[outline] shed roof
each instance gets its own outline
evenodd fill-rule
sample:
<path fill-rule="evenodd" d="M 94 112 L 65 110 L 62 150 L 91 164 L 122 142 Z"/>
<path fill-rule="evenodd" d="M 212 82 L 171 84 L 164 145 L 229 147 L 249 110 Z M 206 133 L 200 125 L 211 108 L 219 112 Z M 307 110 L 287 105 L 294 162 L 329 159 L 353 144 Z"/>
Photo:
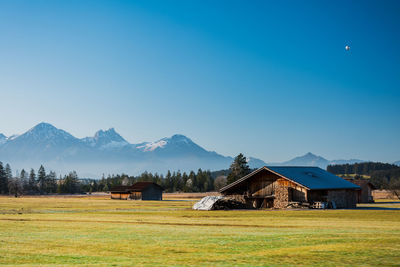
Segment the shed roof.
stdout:
<path fill-rule="evenodd" d="M 291 181 L 304 187 L 310 190 L 342 189 L 360 189 L 360 187 L 343 179 L 324 170 L 318 167 L 314 167 L 284 166 L 265 166 L 258 169 L 221 189 L 220 192 L 223 192 L 236 186 L 251 178 L 256 174 L 262 171 L 266 171 L 271 172 L 281 177 Z"/>
<path fill-rule="evenodd" d="M 163 189 L 161 186 L 155 183 L 151 182 L 138 182 L 130 186 L 118 186 L 112 187 L 110 191 L 112 192 L 116 192 L 121 193 L 121 192 L 125 193 L 132 192 L 140 192 L 144 190 L 148 187 L 152 185 L 156 186 L 162 189 Z"/>
<path fill-rule="evenodd" d="M 366 185 L 370 186 L 371 189 L 376 189 L 376 188 L 371 182 L 367 180 L 357 179 L 352 179 L 346 178 L 346 180 L 361 187 L 361 186 L 365 186 Z"/>

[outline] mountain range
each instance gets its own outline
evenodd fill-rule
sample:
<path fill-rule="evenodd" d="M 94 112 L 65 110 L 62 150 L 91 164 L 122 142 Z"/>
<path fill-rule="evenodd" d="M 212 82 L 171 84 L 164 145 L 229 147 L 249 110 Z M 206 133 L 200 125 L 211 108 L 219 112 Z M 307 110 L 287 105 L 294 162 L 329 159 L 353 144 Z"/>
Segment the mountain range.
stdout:
<path fill-rule="evenodd" d="M 98 130 L 93 137 L 77 138 L 67 132 L 47 123 L 40 123 L 23 134 L 7 137 L 0 133 L 0 161 L 10 163 L 14 169 L 28 168 L 32 167 L 36 168 L 41 164 L 60 173 L 65 173 L 71 170 L 75 170 L 83 177 L 99 177 L 103 174 L 122 173 L 137 174 L 144 171 L 164 173 L 168 170 L 176 170 L 187 171 L 201 169 L 217 170 L 229 168 L 233 158 L 228 156 L 224 156 L 213 151 L 208 151 L 195 143 L 188 137 L 178 134 L 152 142 L 145 142 L 137 144 L 132 144 L 127 141 L 112 128 L 105 130 Z M 328 164 L 337 164 L 361 162 L 363 160 L 337 160 L 331 161 L 308 152 L 303 156 L 281 163 L 266 163 L 260 159 L 249 157 L 248 161 L 250 168 L 256 168 L 266 165 L 318 166 L 325 169 Z"/>

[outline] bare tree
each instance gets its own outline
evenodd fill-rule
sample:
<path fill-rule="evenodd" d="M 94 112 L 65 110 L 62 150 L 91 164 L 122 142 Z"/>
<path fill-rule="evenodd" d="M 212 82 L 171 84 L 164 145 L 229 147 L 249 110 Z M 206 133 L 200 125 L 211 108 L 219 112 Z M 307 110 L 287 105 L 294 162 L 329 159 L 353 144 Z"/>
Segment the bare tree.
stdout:
<path fill-rule="evenodd" d="M 214 186 L 215 190 L 219 191 L 222 188 L 227 184 L 227 176 L 226 176 L 220 175 L 222 176 L 218 176 L 214 181 Z"/>
<path fill-rule="evenodd" d="M 8 180 L 8 185 L 9 193 L 17 197 L 23 193 L 23 185 L 22 180 L 16 177 Z"/>

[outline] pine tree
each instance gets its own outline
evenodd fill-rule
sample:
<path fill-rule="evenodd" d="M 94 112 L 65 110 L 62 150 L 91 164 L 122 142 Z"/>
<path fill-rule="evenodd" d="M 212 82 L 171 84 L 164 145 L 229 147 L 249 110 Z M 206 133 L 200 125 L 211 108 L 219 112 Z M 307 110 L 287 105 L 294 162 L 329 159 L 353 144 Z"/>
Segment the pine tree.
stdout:
<path fill-rule="evenodd" d="M 31 169 L 29 177 L 28 185 L 30 193 L 33 194 L 37 192 L 37 186 L 36 175 L 34 169 Z"/>
<path fill-rule="evenodd" d="M 38 171 L 38 178 L 39 190 L 40 194 L 42 194 L 46 192 L 46 173 L 44 168 L 43 165 L 41 165 Z"/>
<path fill-rule="evenodd" d="M 8 193 L 8 182 L 6 173 L 4 169 L 3 164 L 4 163 L 0 162 L 0 194 L 4 194 Z"/>
<path fill-rule="evenodd" d="M 165 184 L 164 187 L 167 191 L 168 192 L 172 192 L 173 183 L 172 178 L 172 176 L 170 170 L 168 170 L 165 180 Z"/>
<path fill-rule="evenodd" d="M 189 181 L 188 187 L 190 191 L 188 192 L 198 192 L 197 179 L 197 177 L 194 171 L 191 171 L 189 175 L 188 183 Z"/>
<path fill-rule="evenodd" d="M 55 172 L 54 171 L 50 171 L 46 178 L 46 186 L 45 186 L 47 194 L 48 193 L 56 193 L 57 191 L 57 177 Z"/>
<path fill-rule="evenodd" d="M 9 180 L 13 178 L 12 175 L 12 171 L 10 165 L 7 163 L 5 167 L 5 171 L 7 179 L 8 180 Z"/>
<path fill-rule="evenodd" d="M 28 182 L 27 175 L 26 171 L 23 168 L 20 173 L 20 180 L 22 185 L 23 191 L 24 192 L 30 191 L 29 190 L 29 186 Z"/>
<path fill-rule="evenodd" d="M 251 171 L 247 163 L 246 157 L 241 153 L 234 159 L 234 160 L 230 167 L 230 173 L 227 178 L 227 183 L 229 184 L 237 180 L 250 173 Z"/>

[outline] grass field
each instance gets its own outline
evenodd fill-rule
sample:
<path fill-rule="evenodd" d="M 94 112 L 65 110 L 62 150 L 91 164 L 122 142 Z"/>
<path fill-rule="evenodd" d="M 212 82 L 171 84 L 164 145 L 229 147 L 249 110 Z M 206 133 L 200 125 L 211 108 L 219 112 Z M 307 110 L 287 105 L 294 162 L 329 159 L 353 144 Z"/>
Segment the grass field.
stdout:
<path fill-rule="evenodd" d="M 138 265 L 181 266 L 193 265 L 204 266 L 265 266 L 300 265 L 331 266 L 345 265 L 400 266 L 400 202 L 365 205 L 364 209 L 352 210 L 234 211 L 194 211 L 190 209 L 195 200 L 170 200 L 158 202 L 111 200 L 104 196 L 95 197 L 52 197 L 0 198 L 0 265 L 45 265 L 126 266 Z"/>

